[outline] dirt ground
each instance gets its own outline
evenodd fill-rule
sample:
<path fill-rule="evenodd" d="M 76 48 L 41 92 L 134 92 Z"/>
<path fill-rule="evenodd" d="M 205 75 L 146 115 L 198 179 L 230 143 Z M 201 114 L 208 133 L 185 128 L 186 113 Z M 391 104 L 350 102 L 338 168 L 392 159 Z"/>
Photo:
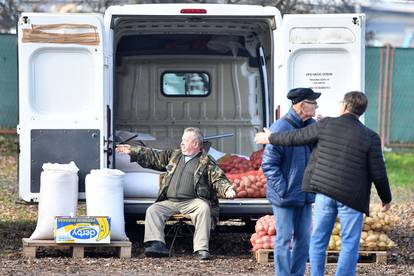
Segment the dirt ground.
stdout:
<path fill-rule="evenodd" d="M 199 261 L 192 256 L 192 243 L 191 238 L 180 238 L 176 244 L 174 257 L 159 259 L 145 258 L 143 254 L 143 246 L 142 242 L 144 228 L 142 224 L 136 225 L 128 225 L 127 233 L 133 243 L 132 258 L 122 260 L 115 257 L 115 251 L 106 249 L 86 251 L 84 259 L 70 259 L 68 251 L 52 250 L 39 250 L 37 259 L 29 259 L 22 256 L 20 239 L 30 235 L 35 226 L 34 222 L 23 227 L 15 225 L 14 227 L 19 228 L 19 232 L 13 232 L 13 227 L 9 227 L 7 234 L 2 228 L 1 232 L 1 239 L 10 240 L 17 248 L 7 250 L 5 254 L 0 257 L 0 275 L 40 274 L 47 275 L 79 274 L 84 275 L 104 274 L 119 275 L 131 274 L 138 275 L 273 275 L 273 265 L 258 264 L 252 256 L 250 249 L 249 239 L 251 234 L 247 232 L 245 227 L 233 226 L 242 223 L 232 222 L 218 227 L 212 235 L 211 242 L 211 252 L 214 256 L 211 261 Z M 401 220 L 390 234 L 390 238 L 399 245 L 387 253 L 387 264 L 383 265 L 374 264 L 358 266 L 358 275 L 414 275 L 414 203 L 403 203 L 393 206 L 393 212 L 400 216 Z M 333 275 L 335 267 L 330 265 L 327 271 L 327 275 Z"/>
<path fill-rule="evenodd" d="M 254 230 L 240 226 L 242 222 L 234 221 L 221 225 L 211 234 L 210 249 L 214 259 L 208 261 L 199 261 L 192 256 L 192 238 L 180 238 L 176 243 L 174 257 L 161 259 L 145 258 L 143 254 L 143 236 L 144 228 L 142 224 L 128 224 L 126 228 L 127 234 L 133 243 L 132 259 L 117 259 L 114 251 L 106 249 L 85 251 L 85 259 L 71 259 L 68 251 L 52 250 L 38 250 L 38 258 L 32 259 L 23 257 L 21 239 L 30 236 L 36 227 L 37 208 L 34 206 L 19 204 L 17 200 L 16 158 L 12 157 L 4 158 L 0 157 L 0 275 L 66 275 L 70 274 L 85 275 L 219 275 L 274 275 L 273 264 L 258 264 L 252 256 L 249 239 Z M 412 193 L 408 195 L 403 191 L 399 191 L 394 197 L 397 203 L 392 206 L 392 212 L 401 218 L 389 235 L 392 240 L 397 243 L 397 247 L 387 252 L 387 264 L 381 265 L 374 264 L 358 266 L 358 275 L 414 275 L 414 206 Z M 326 275 L 333 275 L 335 266 L 329 266 Z M 308 266 L 306 275 L 310 275 Z"/>

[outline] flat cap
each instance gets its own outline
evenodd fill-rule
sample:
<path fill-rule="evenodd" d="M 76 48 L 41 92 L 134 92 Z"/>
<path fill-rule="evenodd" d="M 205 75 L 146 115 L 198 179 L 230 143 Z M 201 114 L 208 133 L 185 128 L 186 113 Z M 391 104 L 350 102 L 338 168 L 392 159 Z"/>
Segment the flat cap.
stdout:
<path fill-rule="evenodd" d="M 314 92 L 311 88 L 294 88 L 289 91 L 287 95 L 287 98 L 292 101 L 292 104 L 295 104 L 300 102 L 304 100 L 315 100 L 319 98 L 321 94 L 321 93 Z"/>

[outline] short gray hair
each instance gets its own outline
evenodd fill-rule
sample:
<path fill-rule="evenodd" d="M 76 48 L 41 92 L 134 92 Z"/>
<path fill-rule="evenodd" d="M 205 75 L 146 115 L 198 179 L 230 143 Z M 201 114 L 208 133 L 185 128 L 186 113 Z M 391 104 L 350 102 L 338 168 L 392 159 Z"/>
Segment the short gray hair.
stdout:
<path fill-rule="evenodd" d="M 366 111 L 368 103 L 368 100 L 365 94 L 361 92 L 357 91 L 352 91 L 345 94 L 344 97 L 343 101 L 346 106 L 346 109 L 350 112 L 355 114 L 358 116 L 360 116 Z"/>
<path fill-rule="evenodd" d="M 184 129 L 184 132 L 190 132 L 194 133 L 196 139 L 199 143 L 201 148 L 201 144 L 202 145 L 204 140 L 204 136 L 202 132 L 199 128 L 195 127 L 188 127 Z"/>

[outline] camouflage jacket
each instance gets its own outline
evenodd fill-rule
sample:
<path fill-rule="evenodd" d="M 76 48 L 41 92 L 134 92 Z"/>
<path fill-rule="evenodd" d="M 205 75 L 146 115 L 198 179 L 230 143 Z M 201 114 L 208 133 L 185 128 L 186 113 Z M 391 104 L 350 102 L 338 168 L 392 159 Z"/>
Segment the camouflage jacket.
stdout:
<path fill-rule="evenodd" d="M 199 159 L 199 163 L 194 173 L 194 183 L 195 193 L 198 197 L 210 201 L 211 211 L 213 219 L 213 226 L 218 222 L 219 214 L 219 206 L 218 197 L 225 198 L 225 192 L 231 185 L 224 173 L 218 166 L 212 157 L 203 151 Z M 180 149 L 174 150 L 158 150 L 139 146 L 131 147 L 130 162 L 137 162 L 143 167 L 161 171 L 167 171 L 161 182 L 158 197 L 156 202 L 167 199 L 166 194 L 173 174 L 181 157 L 184 157 Z"/>

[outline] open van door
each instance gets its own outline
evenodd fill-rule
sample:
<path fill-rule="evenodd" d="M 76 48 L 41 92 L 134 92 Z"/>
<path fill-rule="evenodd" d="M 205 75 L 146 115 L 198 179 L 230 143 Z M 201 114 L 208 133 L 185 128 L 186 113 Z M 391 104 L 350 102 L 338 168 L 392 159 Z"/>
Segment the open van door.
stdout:
<path fill-rule="evenodd" d="M 104 75 L 109 72 L 104 63 L 104 32 L 102 16 L 97 14 L 49 14 L 23 13 L 18 23 L 19 97 L 19 124 L 17 128 L 20 146 L 19 157 L 19 196 L 26 201 L 37 201 L 40 185 L 40 175 L 43 163 L 68 163 L 73 160 L 79 168 L 79 195 L 84 198 L 84 177 L 90 170 L 107 166 L 107 142 L 110 135 L 110 102 L 107 89 L 104 85 Z"/>
<path fill-rule="evenodd" d="M 322 94 L 318 101 L 319 108 L 317 112 L 323 116 L 339 116 L 339 103 L 345 93 L 353 90 L 364 91 L 365 53 L 365 14 L 325 14 L 323 15 L 285 15 L 283 19 L 281 38 L 283 45 L 278 49 L 283 63 L 279 65 L 278 79 L 276 84 L 279 89 L 275 99 L 276 105 L 280 105 L 280 115 L 283 116 L 288 110 L 291 104 L 286 97 L 287 92 L 292 88 L 301 87 L 309 87 Z"/>

